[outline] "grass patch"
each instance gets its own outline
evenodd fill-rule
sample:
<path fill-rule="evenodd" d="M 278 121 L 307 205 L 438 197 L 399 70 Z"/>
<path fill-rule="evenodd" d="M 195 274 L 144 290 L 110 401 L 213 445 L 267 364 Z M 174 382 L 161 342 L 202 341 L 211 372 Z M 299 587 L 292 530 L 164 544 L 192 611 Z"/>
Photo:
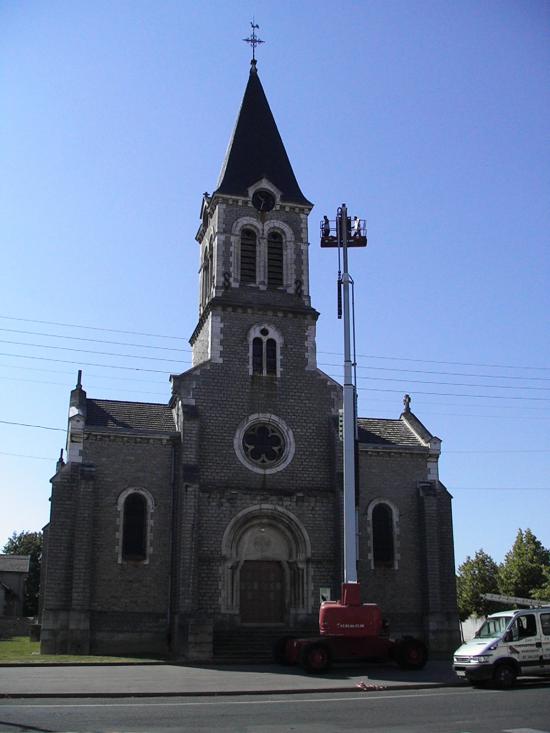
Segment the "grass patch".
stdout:
<path fill-rule="evenodd" d="M 21 636 L 4 639 L 0 639 L 0 664 L 34 664 L 47 663 L 62 664 L 71 663 L 90 664 L 115 663 L 136 664 L 161 661 L 152 657 L 124 657 L 81 655 L 49 655 L 40 653 L 40 642 L 32 641 L 27 637 Z"/>

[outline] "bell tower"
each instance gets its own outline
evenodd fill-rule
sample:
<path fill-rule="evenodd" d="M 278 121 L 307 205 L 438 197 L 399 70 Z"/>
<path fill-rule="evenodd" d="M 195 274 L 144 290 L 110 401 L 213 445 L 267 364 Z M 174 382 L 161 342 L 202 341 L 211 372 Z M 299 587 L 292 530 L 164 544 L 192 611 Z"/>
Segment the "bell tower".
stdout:
<path fill-rule="evenodd" d="M 310 307 L 308 253 L 308 217 L 313 205 L 304 196 L 297 182 L 258 75 L 256 59 L 252 59 L 247 85 L 216 188 L 213 193 L 203 195 L 200 226 L 196 236 L 200 246 L 200 285 L 199 320 L 191 339 L 194 367 L 207 359 L 221 360 L 223 314 L 234 308 L 251 308 L 264 313 L 276 311 L 316 314 Z"/>

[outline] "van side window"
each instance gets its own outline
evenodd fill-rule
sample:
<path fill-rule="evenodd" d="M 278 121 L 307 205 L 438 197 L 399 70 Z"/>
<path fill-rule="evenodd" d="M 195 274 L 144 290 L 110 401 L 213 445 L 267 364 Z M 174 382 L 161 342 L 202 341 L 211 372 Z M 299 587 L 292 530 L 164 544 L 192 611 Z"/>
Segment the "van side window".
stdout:
<path fill-rule="evenodd" d="M 542 633 L 546 636 L 550 636 L 550 613 L 544 613 L 540 615 L 540 619 L 542 628 Z"/>
<path fill-rule="evenodd" d="M 517 619 L 519 635 L 519 639 L 521 639 L 536 635 L 537 633 L 535 614 L 530 614 L 528 615 L 521 616 Z"/>

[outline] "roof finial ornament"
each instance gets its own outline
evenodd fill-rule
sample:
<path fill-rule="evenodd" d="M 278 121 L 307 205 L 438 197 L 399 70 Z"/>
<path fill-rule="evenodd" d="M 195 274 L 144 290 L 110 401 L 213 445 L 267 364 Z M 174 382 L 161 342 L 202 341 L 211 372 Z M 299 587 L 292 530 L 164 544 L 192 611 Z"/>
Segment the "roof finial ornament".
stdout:
<path fill-rule="evenodd" d="M 410 407 L 411 399 L 410 395 L 406 394 L 405 393 L 403 400 L 404 408 L 404 412 L 406 413 L 410 413 Z"/>
<path fill-rule="evenodd" d="M 252 30 L 252 32 L 248 38 L 243 39 L 243 41 L 249 44 L 252 48 L 253 54 L 251 62 L 252 67 L 255 71 L 256 64 L 255 51 L 257 45 L 264 43 L 256 34 L 256 30 L 259 29 L 259 25 L 254 23 L 254 17 L 250 23 Z"/>

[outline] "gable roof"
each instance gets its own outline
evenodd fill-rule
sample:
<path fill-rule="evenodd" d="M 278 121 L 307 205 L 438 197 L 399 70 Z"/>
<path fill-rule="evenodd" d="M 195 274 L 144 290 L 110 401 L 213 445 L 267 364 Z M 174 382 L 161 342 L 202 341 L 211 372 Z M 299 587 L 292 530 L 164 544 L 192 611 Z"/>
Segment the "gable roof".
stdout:
<path fill-rule="evenodd" d="M 30 555 L 0 554 L 0 572 L 6 572 L 29 573 Z"/>
<path fill-rule="evenodd" d="M 419 439 L 403 419 L 358 418 L 358 423 L 359 443 L 390 446 L 427 447 L 426 443 Z"/>
<path fill-rule="evenodd" d="M 283 201 L 312 206 L 304 196 L 299 187 L 256 69 L 255 61 L 253 62 L 236 124 L 226 154 L 215 193 L 230 195 L 246 196 L 249 187 L 263 178 L 268 179 L 280 192 Z"/>
<path fill-rule="evenodd" d="M 86 427 L 92 427 L 109 431 L 115 430 L 148 433 L 175 433 L 176 429 L 171 410 L 166 404 L 90 399 L 89 397 L 86 401 Z"/>

